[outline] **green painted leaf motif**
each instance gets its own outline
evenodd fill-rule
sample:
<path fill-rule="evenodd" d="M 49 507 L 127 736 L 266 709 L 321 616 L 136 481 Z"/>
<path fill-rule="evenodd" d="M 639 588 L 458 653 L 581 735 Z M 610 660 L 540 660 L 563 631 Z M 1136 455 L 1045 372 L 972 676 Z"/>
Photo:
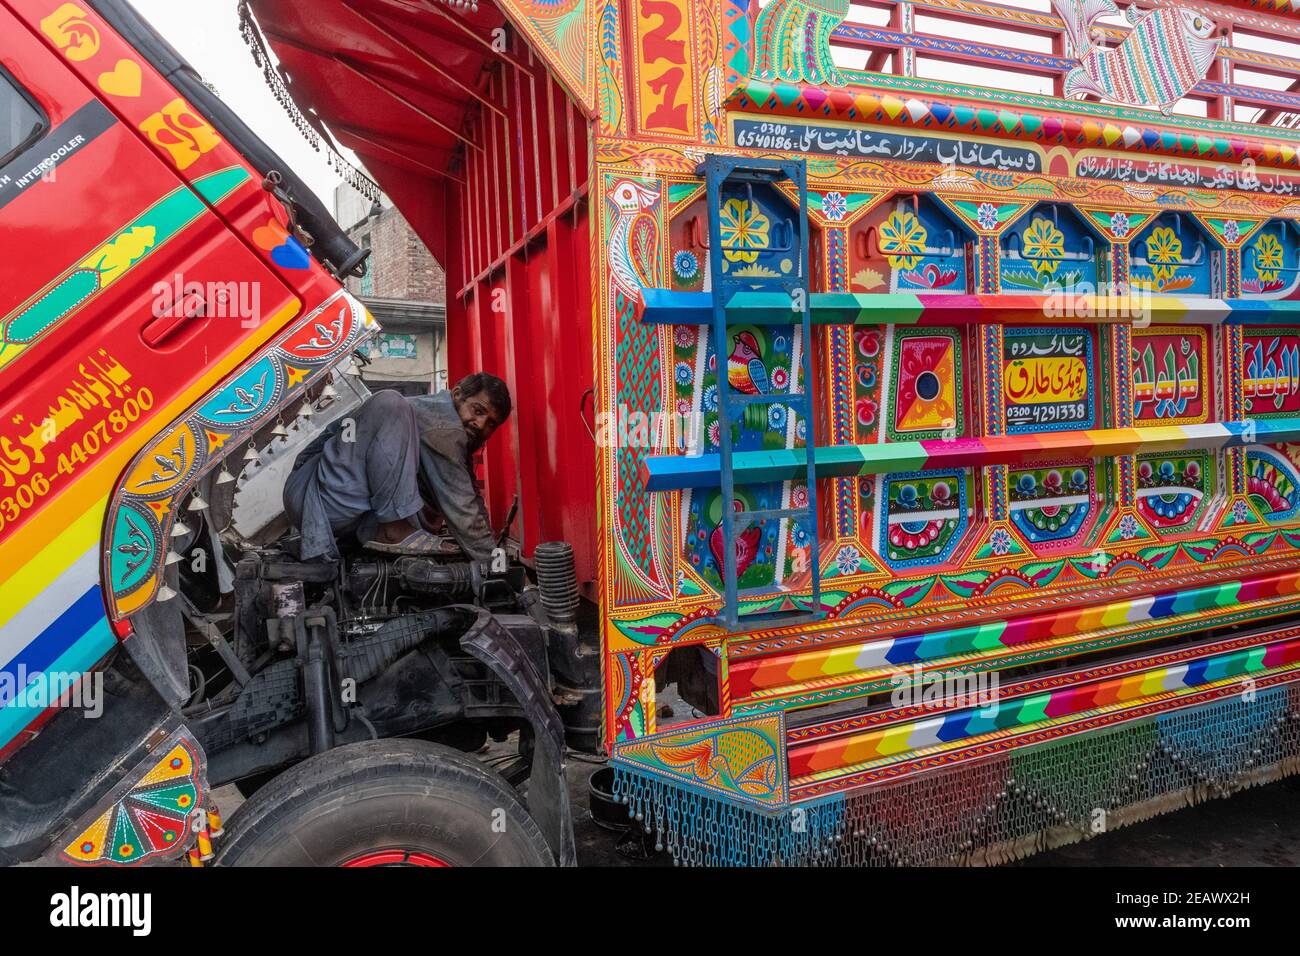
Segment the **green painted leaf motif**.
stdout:
<path fill-rule="evenodd" d="M 1074 569 L 1088 578 L 1094 580 L 1101 577 L 1109 563 L 1108 561 L 1104 563 L 1099 564 L 1090 557 L 1069 560 Z"/>
<path fill-rule="evenodd" d="M 1139 557 L 1158 568 L 1163 568 L 1172 558 L 1178 549 L 1178 545 L 1169 545 L 1165 546 L 1155 546 L 1142 549 L 1138 552 Z"/>
<path fill-rule="evenodd" d="M 1252 550 L 1258 553 L 1268 549 L 1274 542 L 1278 536 L 1278 532 L 1252 532 L 1243 536 L 1243 542 Z M 1300 544 L 1300 535 L 1293 536 L 1283 532 L 1283 537 L 1292 545 Z"/>
<path fill-rule="evenodd" d="M 950 575 L 941 575 L 940 578 L 946 587 L 955 594 L 961 596 L 967 596 L 988 579 L 990 572 L 984 571 L 976 571 L 962 574 Z"/>
<path fill-rule="evenodd" d="M 1063 562 L 1056 561 L 1052 562 L 1036 562 L 1025 565 L 1020 569 L 1023 574 L 1034 582 L 1035 586 L 1044 586 L 1049 584 L 1057 578 L 1065 566 Z"/>
<path fill-rule="evenodd" d="M 924 598 L 933 587 L 937 579 L 932 577 L 921 581 L 912 581 L 892 582 L 883 586 L 882 591 L 900 600 L 905 607 L 911 607 Z"/>

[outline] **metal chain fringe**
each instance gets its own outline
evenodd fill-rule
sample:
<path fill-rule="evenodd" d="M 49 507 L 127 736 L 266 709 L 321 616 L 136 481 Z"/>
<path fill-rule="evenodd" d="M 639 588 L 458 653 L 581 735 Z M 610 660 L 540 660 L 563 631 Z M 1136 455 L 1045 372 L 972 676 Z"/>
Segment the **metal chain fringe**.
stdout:
<path fill-rule="evenodd" d="M 262 71 L 266 83 L 281 106 L 300 133 L 316 152 L 322 152 L 322 137 L 296 105 L 265 46 L 261 32 L 253 20 L 248 0 L 241 0 L 239 8 L 241 36 L 249 47 L 255 63 Z M 342 156 L 331 141 L 325 139 L 325 158 L 334 172 L 354 189 L 372 202 L 379 202 L 382 194 L 380 187 L 367 175 Z"/>

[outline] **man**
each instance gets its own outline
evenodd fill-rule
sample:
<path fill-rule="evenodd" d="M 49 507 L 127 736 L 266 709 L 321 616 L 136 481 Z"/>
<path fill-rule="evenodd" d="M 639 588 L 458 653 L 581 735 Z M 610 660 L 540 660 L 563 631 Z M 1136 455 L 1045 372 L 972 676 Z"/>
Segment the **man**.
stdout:
<path fill-rule="evenodd" d="M 301 559 L 339 556 L 336 537 L 350 534 L 371 550 L 410 555 L 433 554 L 441 543 L 423 524 L 432 527 L 441 517 L 463 551 L 474 560 L 489 560 L 496 542 L 471 470 L 471 457 L 510 415 L 512 404 L 507 385 L 496 376 L 481 371 L 465 377 L 452 390 L 408 399 L 388 389 L 374 394 L 353 414 L 334 422 L 299 455 L 284 490 L 284 507 L 292 525 L 302 530 Z"/>

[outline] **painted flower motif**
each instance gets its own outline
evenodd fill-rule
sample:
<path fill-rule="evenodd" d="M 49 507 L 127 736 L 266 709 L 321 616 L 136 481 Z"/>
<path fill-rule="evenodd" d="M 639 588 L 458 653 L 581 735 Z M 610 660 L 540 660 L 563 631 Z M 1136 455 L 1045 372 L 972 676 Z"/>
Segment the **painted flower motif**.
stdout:
<path fill-rule="evenodd" d="M 881 251 L 885 253 L 889 264 L 896 269 L 910 269 L 915 267 L 923 257 L 927 235 L 926 229 L 913 213 L 905 210 L 897 210 L 890 215 L 880 227 L 878 244 Z"/>
<path fill-rule="evenodd" d="M 1234 503 L 1232 512 L 1234 520 L 1238 523 L 1244 523 L 1250 519 L 1250 512 L 1246 502 L 1239 500 Z"/>
<path fill-rule="evenodd" d="M 1004 528 L 999 527 L 994 529 L 990 538 L 990 545 L 992 552 L 996 555 L 1002 556 L 1010 553 L 1012 545 L 1010 533 Z"/>
<path fill-rule="evenodd" d="M 784 368 L 780 366 L 775 366 L 771 372 L 771 385 L 777 389 L 784 388 L 788 382 L 788 374 Z"/>
<path fill-rule="evenodd" d="M 855 330 L 854 335 L 855 343 L 859 352 L 863 357 L 872 358 L 879 354 L 880 348 L 880 332 L 876 330 Z"/>
<path fill-rule="evenodd" d="M 718 404 L 718 389 L 717 385 L 709 385 L 704 391 L 702 396 L 703 408 L 705 412 L 713 412 L 717 410 Z"/>
<path fill-rule="evenodd" d="M 676 382 L 680 385 L 685 385 L 690 383 L 693 379 L 693 371 L 691 365 L 686 362 L 680 362 L 676 364 L 675 371 Z"/>
<path fill-rule="evenodd" d="M 806 437 L 806 421 L 801 418 L 796 421 L 796 437 L 800 440 L 804 440 Z"/>
<path fill-rule="evenodd" d="M 801 522 L 795 522 L 791 529 L 791 536 L 794 543 L 797 547 L 804 547 L 808 545 L 810 541 L 810 535 L 805 525 Z"/>
<path fill-rule="evenodd" d="M 1132 538 L 1137 536 L 1139 532 L 1137 520 L 1132 514 L 1126 514 L 1121 517 L 1118 528 L 1121 538 L 1126 539 Z"/>
<path fill-rule="evenodd" d="M 747 199 L 732 198 L 724 202 L 720 214 L 720 233 L 725 256 L 729 261 L 753 263 L 757 260 L 759 250 L 768 248 L 770 223 L 757 204 Z"/>
<path fill-rule="evenodd" d="M 786 351 L 786 339 L 784 335 L 778 335 L 780 334 L 774 336 L 772 346 L 773 344 L 773 351 L 779 353 Z"/>
<path fill-rule="evenodd" d="M 1146 241 L 1147 260 L 1154 265 L 1152 271 L 1157 281 L 1166 282 L 1175 276 L 1182 253 L 1182 242 L 1170 227 L 1157 227 Z"/>
<path fill-rule="evenodd" d="M 808 492 L 807 487 L 803 485 L 799 485 L 792 489 L 791 496 L 791 506 L 797 508 L 807 507 L 808 502 Z"/>
<path fill-rule="evenodd" d="M 690 282 L 699 274 L 699 262 L 695 255 L 688 250 L 680 250 L 674 254 L 672 261 L 673 270 L 678 279 L 684 282 Z"/>
<path fill-rule="evenodd" d="M 1183 475 L 1184 481 L 1188 483 L 1195 483 L 1199 481 L 1201 470 L 1199 464 L 1195 461 L 1188 461 L 1184 464 Z"/>
<path fill-rule="evenodd" d="M 674 333 L 674 341 L 677 346 L 683 348 L 693 347 L 696 343 L 698 333 L 696 327 L 692 326 L 676 326 Z"/>
<path fill-rule="evenodd" d="M 840 548 L 836 556 L 836 565 L 841 575 L 855 574 L 859 569 L 861 556 L 859 550 L 850 544 Z"/>
<path fill-rule="evenodd" d="M 842 193 L 835 191 L 825 193 L 822 199 L 822 213 L 829 220 L 833 222 L 841 222 L 847 213 L 847 202 Z"/>
<path fill-rule="evenodd" d="M 720 423 L 715 419 L 708 427 L 708 437 L 709 441 L 712 446 L 720 446 Z"/>
<path fill-rule="evenodd" d="M 710 372 L 716 372 L 717 364 L 717 358 L 716 354 L 710 354 L 708 360 L 708 368 Z"/>
<path fill-rule="evenodd" d="M 856 366 L 855 371 L 855 376 L 860 387 L 867 389 L 874 387 L 876 380 L 876 372 L 873 363 L 863 363 Z"/>
<path fill-rule="evenodd" d="M 1064 256 L 1064 234 L 1049 219 L 1035 216 L 1030 226 L 1023 234 L 1023 248 L 1025 257 L 1031 261 L 1035 270 L 1040 277 L 1054 275 Z"/>
<path fill-rule="evenodd" d="M 770 429 L 777 430 L 784 428 L 787 420 L 787 413 L 785 407 L 781 405 L 773 405 L 769 408 L 768 417 L 768 423 Z"/>
<path fill-rule="evenodd" d="M 1122 238 L 1127 235 L 1130 227 L 1130 222 L 1128 214 L 1121 212 L 1111 214 L 1110 227 L 1115 236 Z"/>
<path fill-rule="evenodd" d="M 689 417 L 691 410 L 691 406 L 689 400 L 685 399 L 679 399 L 676 404 L 676 411 L 678 416 L 684 418 Z"/>
<path fill-rule="evenodd" d="M 1283 248 L 1276 236 L 1269 232 L 1261 234 L 1253 245 L 1254 257 L 1254 265 L 1260 280 L 1266 283 L 1276 281 L 1283 263 Z"/>
<path fill-rule="evenodd" d="M 992 203 L 984 202 L 979 205 L 977 209 L 977 218 L 979 226 L 986 230 L 991 230 L 997 228 L 999 217 L 997 208 Z"/>
<path fill-rule="evenodd" d="M 1224 223 L 1223 231 L 1223 235 L 1226 241 L 1230 243 L 1236 243 L 1240 237 L 1240 226 L 1235 220 L 1229 220 Z"/>
<path fill-rule="evenodd" d="M 855 405 L 858 425 L 866 428 L 874 423 L 876 419 L 877 403 L 869 398 L 859 398 Z"/>

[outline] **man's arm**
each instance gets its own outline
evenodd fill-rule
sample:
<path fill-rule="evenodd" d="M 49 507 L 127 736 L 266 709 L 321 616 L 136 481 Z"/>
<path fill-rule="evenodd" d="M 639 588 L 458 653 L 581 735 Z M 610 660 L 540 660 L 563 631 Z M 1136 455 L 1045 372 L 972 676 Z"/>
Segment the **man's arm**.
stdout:
<path fill-rule="evenodd" d="M 422 445 L 420 449 L 423 473 L 437 500 L 437 504 L 454 536 L 464 552 L 475 560 L 489 560 L 497 546 L 484 503 L 467 468 L 462 464 L 437 453 Z"/>

